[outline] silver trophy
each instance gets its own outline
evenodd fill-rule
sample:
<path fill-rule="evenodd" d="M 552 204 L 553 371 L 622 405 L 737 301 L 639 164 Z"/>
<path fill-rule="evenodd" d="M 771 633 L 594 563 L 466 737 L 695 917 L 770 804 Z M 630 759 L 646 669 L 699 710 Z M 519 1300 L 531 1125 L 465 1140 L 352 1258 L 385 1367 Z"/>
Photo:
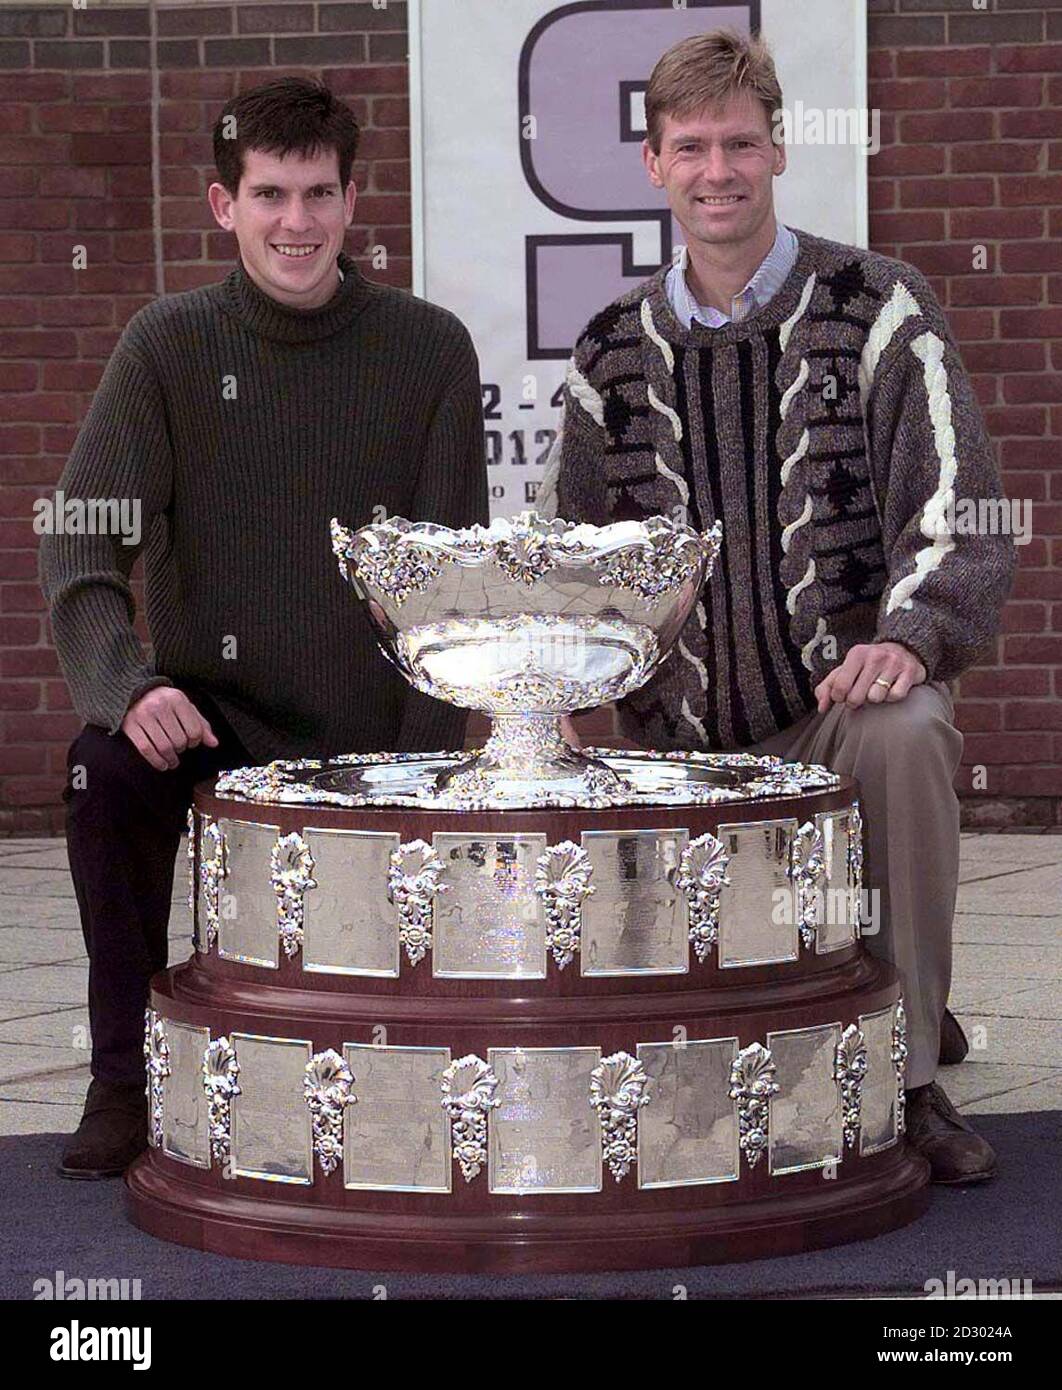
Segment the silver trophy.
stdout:
<path fill-rule="evenodd" d="M 332 519 L 332 543 L 341 573 L 365 604 L 382 649 L 415 688 L 430 696 L 492 716 L 491 733 L 483 749 L 438 772 L 435 790 L 451 800 L 527 806 L 548 797 L 555 804 L 593 803 L 631 791 L 619 772 L 602 759 L 573 748 L 562 735 L 561 716 L 621 698 L 643 685 L 668 656 L 713 566 L 721 544 L 721 523 L 703 534 L 661 516 L 598 527 L 542 518 L 533 511 L 462 530 L 394 518 L 352 532 Z"/>

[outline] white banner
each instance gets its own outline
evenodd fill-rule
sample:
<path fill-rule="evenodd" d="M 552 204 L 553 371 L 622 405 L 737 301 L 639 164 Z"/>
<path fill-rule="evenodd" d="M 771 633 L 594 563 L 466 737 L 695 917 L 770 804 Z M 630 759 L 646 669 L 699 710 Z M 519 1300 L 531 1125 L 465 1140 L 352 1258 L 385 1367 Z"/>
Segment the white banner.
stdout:
<path fill-rule="evenodd" d="M 576 335 L 594 313 L 670 259 L 682 237 L 662 193 L 649 185 L 641 160 L 644 85 L 656 60 L 673 42 L 714 28 L 761 29 L 773 50 L 788 114 L 787 171 L 776 183 L 776 207 L 786 224 L 852 244 L 866 245 L 866 145 L 875 135 L 865 110 L 865 10 L 861 0 L 758 0 L 751 3 L 691 0 L 411 0 L 410 59 L 414 291 L 454 311 L 470 329 L 480 357 L 493 514 L 510 515 L 532 504 L 557 422 L 557 393 Z"/>

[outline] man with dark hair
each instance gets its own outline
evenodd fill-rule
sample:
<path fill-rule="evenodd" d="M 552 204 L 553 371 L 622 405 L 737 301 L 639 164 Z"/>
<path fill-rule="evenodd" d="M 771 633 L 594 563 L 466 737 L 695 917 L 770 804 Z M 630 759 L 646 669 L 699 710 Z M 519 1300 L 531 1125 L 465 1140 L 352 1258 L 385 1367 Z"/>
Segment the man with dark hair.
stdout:
<path fill-rule="evenodd" d="M 465 713 L 413 692 L 377 651 L 368 625 L 337 573 L 329 537 L 330 517 L 356 527 L 386 514 L 459 526 L 488 521 L 479 366 L 468 332 L 450 312 L 364 277 L 342 249 L 357 197 L 350 175 L 359 132 L 351 111 L 322 86 L 290 77 L 242 94 L 225 105 L 214 131 L 219 181 L 208 190 L 217 223 L 236 234 L 240 261 L 224 282 L 158 300 L 134 315 L 114 350 L 59 484 L 66 497 L 130 499 L 139 513 L 139 543 L 108 534 L 53 534 L 42 538 L 42 578 L 61 664 L 85 727 L 68 751 L 67 846 L 88 955 L 93 1075 L 80 1127 L 63 1154 L 60 1173 L 71 1178 L 117 1176 L 147 1144 L 142 1022 L 150 976 L 167 965 L 167 929 L 176 855 L 193 784 L 221 769 L 284 758 L 387 749 L 424 750 L 461 746 Z M 130 570 L 141 548 L 145 555 L 146 611 L 155 655 L 146 662 L 134 630 Z"/>
<path fill-rule="evenodd" d="M 996 632 L 1016 560 L 1010 535 L 972 533 L 948 520 L 956 498 L 999 500 L 999 480 L 978 405 L 942 311 L 923 276 L 909 264 L 779 225 L 773 210 L 773 179 L 785 171 L 785 147 L 777 138 L 782 92 L 764 42 L 718 31 L 685 39 L 660 58 L 646 87 L 644 161 L 651 184 L 663 190 L 687 240 L 682 257 L 598 313 L 579 337 L 564 385 L 562 430 L 538 497 L 541 511 L 592 524 L 677 511 L 699 530 L 722 520 L 724 549 L 669 664 L 618 707 L 625 732 L 638 742 L 665 749 L 738 749 L 826 765 L 859 780 L 866 831 L 866 882 L 880 904 L 880 933 L 867 935 L 868 948 L 898 966 L 908 1022 L 907 1133 L 939 1183 L 971 1183 L 993 1175 L 994 1152 L 958 1113 L 935 1080 L 939 1060 L 960 1060 L 966 1041 L 946 1009 L 959 858 L 959 805 L 952 785 L 963 747 L 947 682 L 971 663 Z"/>

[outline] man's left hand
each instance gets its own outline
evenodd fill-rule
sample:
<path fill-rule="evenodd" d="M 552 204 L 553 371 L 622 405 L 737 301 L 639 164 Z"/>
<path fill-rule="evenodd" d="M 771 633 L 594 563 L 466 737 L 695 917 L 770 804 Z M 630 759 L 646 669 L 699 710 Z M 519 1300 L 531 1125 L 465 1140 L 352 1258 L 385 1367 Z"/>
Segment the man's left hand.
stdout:
<path fill-rule="evenodd" d="M 896 702 L 905 698 L 912 686 L 923 683 L 927 675 L 925 666 L 911 650 L 896 641 L 870 644 L 858 644 L 851 648 L 842 664 L 828 674 L 815 689 L 819 713 L 824 713 L 832 703 L 845 703 L 851 707 L 861 706 L 864 702 L 879 703 L 886 700 Z M 889 681 L 889 688 L 885 687 L 880 680 Z"/>

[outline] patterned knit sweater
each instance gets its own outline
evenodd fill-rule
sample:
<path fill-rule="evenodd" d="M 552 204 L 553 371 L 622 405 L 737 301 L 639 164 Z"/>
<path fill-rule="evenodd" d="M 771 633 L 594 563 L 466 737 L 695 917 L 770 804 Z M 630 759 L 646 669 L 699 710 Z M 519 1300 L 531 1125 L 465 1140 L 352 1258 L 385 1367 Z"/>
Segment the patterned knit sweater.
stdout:
<path fill-rule="evenodd" d="M 667 513 L 702 531 L 722 520 L 722 550 L 711 578 L 672 655 L 646 687 L 620 702 L 621 725 L 631 737 L 659 748 L 742 748 L 790 725 L 815 706 L 814 687 L 858 643 L 897 640 L 919 655 L 930 679 L 949 680 L 971 663 L 995 633 L 1016 562 L 1010 534 L 970 534 L 953 519 L 971 514 L 953 502 L 1002 496 L 990 440 L 945 318 L 922 274 L 903 262 L 796 231 L 801 249 L 793 270 L 771 302 L 741 322 L 715 329 L 678 322 L 664 292 L 668 266 L 597 314 L 578 339 L 563 390 L 562 428 L 538 496 L 542 514 L 595 524 Z"/>

